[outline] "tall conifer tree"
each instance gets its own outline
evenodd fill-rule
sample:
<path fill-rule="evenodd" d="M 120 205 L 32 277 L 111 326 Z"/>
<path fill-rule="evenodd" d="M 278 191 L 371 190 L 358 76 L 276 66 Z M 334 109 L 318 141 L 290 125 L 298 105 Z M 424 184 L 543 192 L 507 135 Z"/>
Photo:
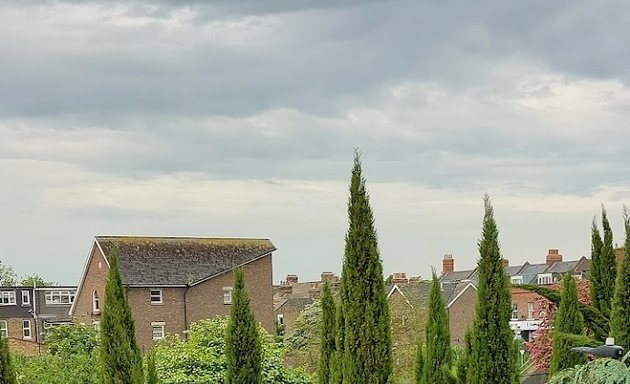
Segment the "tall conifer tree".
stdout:
<path fill-rule="evenodd" d="M 262 347 L 257 324 L 250 306 L 250 301 L 245 286 L 244 270 L 240 267 L 234 271 L 234 284 L 232 298 L 232 305 L 225 340 L 225 350 L 227 365 L 225 384 L 262 384 Z"/>
<path fill-rule="evenodd" d="M 602 250 L 603 243 L 595 218 L 593 218 L 591 235 L 591 260 L 590 283 L 590 289 L 592 306 L 601 311 L 601 301 L 600 297 L 603 290 L 601 276 L 601 262 L 600 257 Z"/>
<path fill-rule="evenodd" d="M 583 354 L 570 351 L 573 346 L 569 340 L 563 336 L 567 334 L 580 335 L 584 333 L 584 322 L 582 313 L 580 311 L 576 284 L 571 274 L 567 273 L 563 278 L 561 297 L 561 301 L 554 319 L 553 326 L 553 332 L 552 353 L 549 371 L 550 376 L 563 369 L 573 367 L 577 364 L 581 364 L 587 362 Z"/>
<path fill-rule="evenodd" d="M 423 367 L 422 384 L 448 383 L 450 378 L 451 354 L 450 335 L 447 310 L 441 292 L 440 284 L 434 270 L 432 280 L 432 285 L 429 298 L 429 310 L 426 328 L 425 354 Z"/>
<path fill-rule="evenodd" d="M 610 315 L 610 311 L 614 294 L 616 275 L 616 262 L 613 245 L 613 236 L 606 212 L 602 204 L 603 243 L 600 257 L 599 270 L 601 282 L 600 311 L 608 318 Z"/>
<path fill-rule="evenodd" d="M 0 335 L 0 384 L 13 384 L 17 383 L 16 374 L 13 367 L 9 350 L 8 340 Z"/>
<path fill-rule="evenodd" d="M 350 187 L 350 196 L 348 205 L 349 227 L 346 236 L 341 288 L 341 303 L 344 317 L 343 384 L 384 384 L 389 382 L 393 364 L 392 358 L 389 307 L 386 296 L 383 274 L 373 216 L 362 172 L 359 152 L 355 151 Z"/>
<path fill-rule="evenodd" d="M 123 287 L 122 280 L 118 267 L 118 255 L 116 249 L 110 253 L 108 259 L 110 267 L 105 293 L 105 301 L 100 325 L 101 345 L 100 349 L 101 365 L 101 384 L 140 384 L 144 382 L 142 360 L 140 352 L 135 336 L 135 326 Z"/>
<path fill-rule="evenodd" d="M 335 328 L 336 306 L 328 283 L 326 282 L 323 286 L 321 299 L 322 311 L 322 319 L 320 341 L 320 356 L 318 374 L 320 384 L 329 384 L 333 383 L 333 361 L 336 357 L 336 345 Z"/>
<path fill-rule="evenodd" d="M 630 219 L 628 210 L 624 206 L 624 224 L 626 237 L 624 248 L 624 256 L 617 272 L 617 277 L 615 290 L 615 294 L 612 307 L 611 318 L 611 334 L 615 339 L 616 344 L 622 346 L 626 351 L 630 351 Z"/>
<path fill-rule="evenodd" d="M 414 372 L 415 384 L 422 384 L 422 377 L 424 369 L 424 349 L 422 344 L 419 340 L 416 347 L 416 352 L 414 368 Z"/>
<path fill-rule="evenodd" d="M 479 280 L 475 319 L 473 325 L 470 362 L 467 373 L 468 377 L 467 384 L 513 384 L 515 367 L 511 352 L 514 335 L 509 326 L 511 311 L 511 299 L 509 278 L 503 267 L 498 237 L 498 229 L 494 218 L 493 209 L 488 195 L 484 196 L 485 213 L 483 223 L 482 236 L 478 244 L 480 256 L 478 263 L 478 270 Z"/>
<path fill-rule="evenodd" d="M 343 309 L 341 303 L 336 306 L 335 323 L 335 352 L 333 361 L 331 363 L 331 384 L 343 384 L 343 368 L 344 332 L 345 322 L 343 314 Z"/>
<path fill-rule="evenodd" d="M 146 384 L 159 384 L 159 380 L 158 380 L 155 362 L 155 353 L 156 352 L 152 351 L 146 355 L 146 366 L 147 364 L 146 372 Z"/>

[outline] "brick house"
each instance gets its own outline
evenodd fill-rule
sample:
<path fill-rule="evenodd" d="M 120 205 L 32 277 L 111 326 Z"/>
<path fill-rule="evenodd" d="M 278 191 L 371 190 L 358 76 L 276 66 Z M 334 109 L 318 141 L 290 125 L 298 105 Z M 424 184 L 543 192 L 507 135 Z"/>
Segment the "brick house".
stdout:
<path fill-rule="evenodd" d="M 89 253 L 70 314 L 78 322 L 98 326 L 105 301 L 105 289 L 109 268 L 108 258 L 112 251 L 117 251 L 121 276 L 135 323 L 137 341 L 144 348 L 149 348 L 155 340 L 161 339 L 167 334 L 185 335 L 190 323 L 218 316 L 228 316 L 232 300 L 233 270 L 242 265 L 245 274 L 246 286 L 256 318 L 268 332 L 274 332 L 272 293 L 272 253 L 276 248 L 269 239 L 168 237 L 101 236 L 97 236 Z"/>
<path fill-rule="evenodd" d="M 453 255 L 445 255 L 443 261 L 443 271 L 440 279 L 444 288 L 454 286 L 455 293 L 450 301 L 447 300 L 449 312 L 451 335 L 454 344 L 462 343 L 466 329 L 472 325 L 477 297 L 476 292 L 478 277 L 476 269 L 455 271 Z M 503 266 L 510 279 L 511 283 L 515 285 L 521 284 L 550 285 L 560 281 L 564 274 L 571 273 L 578 279 L 588 277 L 590 270 L 590 259 L 583 257 L 577 260 L 565 261 L 557 249 L 549 249 L 544 263 L 536 264 L 525 263 L 521 265 L 510 266 L 508 260 L 503 260 Z M 539 306 L 540 295 L 512 285 L 511 289 L 512 301 L 512 312 L 510 325 L 515 334 L 526 340 L 530 340 L 532 335 L 537 329 L 545 314 Z"/>

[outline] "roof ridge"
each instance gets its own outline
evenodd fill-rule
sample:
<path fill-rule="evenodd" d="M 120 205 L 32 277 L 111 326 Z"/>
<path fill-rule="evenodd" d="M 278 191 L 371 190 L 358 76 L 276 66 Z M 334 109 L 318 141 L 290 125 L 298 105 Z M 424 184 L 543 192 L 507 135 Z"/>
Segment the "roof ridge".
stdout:
<path fill-rule="evenodd" d="M 143 235 L 96 235 L 95 238 L 100 239 L 140 239 L 144 238 L 149 239 L 198 239 L 221 240 L 270 240 L 270 238 L 260 237 L 220 237 L 198 236 L 165 236 Z"/>

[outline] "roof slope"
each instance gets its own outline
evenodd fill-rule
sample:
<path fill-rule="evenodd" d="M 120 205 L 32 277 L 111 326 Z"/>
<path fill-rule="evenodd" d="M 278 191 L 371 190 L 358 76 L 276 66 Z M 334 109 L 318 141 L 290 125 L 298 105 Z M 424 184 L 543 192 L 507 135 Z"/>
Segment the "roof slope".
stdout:
<path fill-rule="evenodd" d="M 219 238 L 167 237 L 97 236 L 96 241 L 106 256 L 114 249 L 118 250 L 119 267 L 124 285 L 192 285 L 205 279 L 228 271 L 237 266 L 248 263 L 272 252 L 276 249 L 269 239 Z"/>

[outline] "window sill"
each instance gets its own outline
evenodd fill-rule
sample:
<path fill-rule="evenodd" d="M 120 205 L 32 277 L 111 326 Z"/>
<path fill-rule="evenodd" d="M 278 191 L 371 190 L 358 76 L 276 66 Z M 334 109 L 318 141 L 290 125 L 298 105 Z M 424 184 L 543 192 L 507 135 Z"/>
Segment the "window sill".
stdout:
<path fill-rule="evenodd" d="M 33 340 L 33 338 L 31 337 L 23 337 L 23 340 Z"/>
<path fill-rule="evenodd" d="M 155 306 L 159 306 L 164 305 L 164 302 L 151 302 L 150 305 Z"/>
<path fill-rule="evenodd" d="M 92 315 L 100 315 L 101 311 L 99 310 L 93 310 L 92 313 Z"/>

